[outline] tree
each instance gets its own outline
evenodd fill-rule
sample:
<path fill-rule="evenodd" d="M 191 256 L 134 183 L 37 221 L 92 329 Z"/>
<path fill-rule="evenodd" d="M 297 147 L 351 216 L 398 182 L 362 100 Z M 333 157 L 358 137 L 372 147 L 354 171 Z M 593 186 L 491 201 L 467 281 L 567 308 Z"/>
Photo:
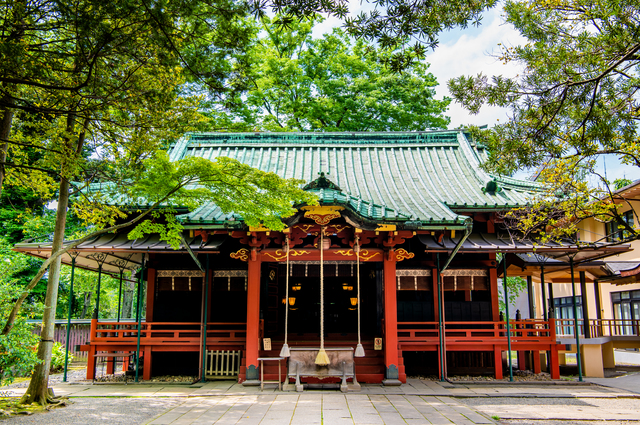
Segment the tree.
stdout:
<path fill-rule="evenodd" d="M 277 217 L 289 214 L 291 201 L 314 201 L 297 187 L 300 182 L 282 180 L 273 175 L 260 174 L 231 161 L 219 161 L 212 165 L 186 161 L 175 168 L 156 152 L 199 119 L 199 97 L 191 95 L 185 83 L 194 80 L 205 84 L 214 95 L 225 96 L 245 89 L 246 60 L 243 53 L 252 31 L 244 24 L 251 11 L 261 16 L 268 7 L 284 15 L 284 25 L 288 19 L 324 12 L 345 16 L 347 8 L 342 0 L 315 2 L 305 0 L 256 2 L 252 7 L 245 1 L 221 0 L 211 3 L 196 0 L 148 2 L 144 0 L 116 0 L 107 2 L 95 0 L 0 0 L 0 112 L 0 191 L 5 184 L 25 185 L 42 193 L 57 191 L 58 206 L 51 255 L 19 297 L 4 327 L 3 336 L 10 332 L 22 302 L 49 266 L 38 366 L 23 401 L 48 403 L 47 382 L 60 269 L 60 256 L 87 237 L 63 247 L 70 190 L 84 187 L 71 182 L 109 181 L 131 205 L 141 196 L 139 184 L 145 184 L 143 195 L 152 206 L 144 213 L 132 216 L 108 203 L 102 191 L 80 192 L 81 199 L 74 203 L 78 216 L 97 227 L 92 236 L 137 225 L 137 232 L 159 232 L 174 244 L 180 228 L 169 209 L 164 210 L 165 225 L 160 227 L 155 209 L 165 201 L 196 203 L 214 199 L 223 210 L 241 212 L 248 224 L 261 222 L 275 229 L 282 224 Z M 401 44 L 411 36 L 418 36 L 435 46 L 435 35 L 440 30 L 476 20 L 482 9 L 495 1 L 454 1 L 443 3 L 437 12 L 429 2 L 378 2 L 380 9 L 347 22 L 347 29 L 363 37 L 380 39 L 384 48 Z M 394 69 L 402 69 L 424 50 L 419 43 L 407 54 L 400 50 L 386 61 Z M 186 189 L 186 182 L 204 184 L 200 189 Z M 35 162 L 26 159 L 33 148 L 38 151 Z M 407 25 L 399 25 L 398 19 L 404 19 Z"/>
<path fill-rule="evenodd" d="M 520 168 L 537 169 L 538 179 L 546 184 L 545 192 L 532 207 L 513 212 L 514 222 L 523 233 L 535 232 L 546 238 L 574 237 L 580 219 L 594 217 L 606 221 L 613 220 L 624 223 L 619 213 L 620 205 L 634 205 L 614 190 L 596 168 L 596 158 L 612 153 L 624 163 L 640 168 L 640 145 L 638 137 L 638 125 L 640 121 L 639 75 L 640 65 L 640 2 L 624 0 L 564 0 L 549 2 L 521 0 L 507 2 L 504 7 L 507 22 L 513 25 L 527 40 L 526 45 L 503 48 L 500 60 L 522 64 L 523 73 L 513 78 L 495 76 L 491 79 L 481 74 L 474 77 L 459 77 L 450 81 L 449 86 L 454 98 L 474 113 L 484 104 L 510 107 L 511 115 L 509 121 L 486 130 L 475 129 L 475 138 L 489 147 L 488 169 L 499 174 L 508 174 Z M 640 237 L 638 227 L 623 224 L 628 235 L 626 242 Z M 597 177 L 600 181 L 599 187 L 589 183 L 587 177 Z M 635 208 L 636 223 L 640 222 Z"/>
<path fill-rule="evenodd" d="M 10 382 L 17 376 L 21 376 L 31 371 L 38 360 L 33 349 L 37 344 L 38 339 L 32 330 L 33 326 L 25 322 L 41 311 L 41 305 L 36 303 L 21 311 L 11 332 L 0 335 L 0 385 Z M 12 305 L 12 300 L 16 297 L 20 287 L 11 276 L 30 266 L 27 258 L 9 250 L 12 245 L 4 238 L 0 238 L 0 251 L 3 261 L 0 261 L 0 318 L 4 319 Z"/>
<path fill-rule="evenodd" d="M 93 0 L 79 0 L 72 2 L 44 1 L 3 3 L 0 52 L 7 61 L 0 74 L 1 103 L 4 113 L 2 170 L 3 183 L 25 184 L 34 189 L 45 187 L 50 191 L 57 185 L 58 206 L 53 235 L 53 256 L 43 266 L 20 296 L 9 315 L 2 334 L 9 335 L 21 304 L 49 266 L 41 339 L 38 351 L 39 364 L 36 368 L 24 402 L 48 402 L 47 383 L 60 268 L 60 262 L 72 181 L 89 181 L 98 178 L 127 188 L 148 163 L 143 160 L 150 158 L 169 141 L 189 128 L 184 123 L 198 119 L 197 109 L 198 97 L 183 95 L 178 88 L 185 82 L 184 70 L 188 65 L 194 74 L 199 71 L 181 57 L 182 51 L 204 42 L 221 57 L 230 56 L 245 39 L 239 17 L 246 15 L 247 6 L 230 2 L 220 2 L 212 6 L 196 1 L 182 2 L 174 7 L 168 4 L 139 4 L 133 1 L 100 2 Z M 86 207 L 100 201 L 95 195 L 76 203 L 77 208 L 84 207 L 82 218 L 102 231 L 119 229 L 114 224 L 116 219 L 124 219 L 124 214 L 113 208 L 96 208 L 90 214 Z M 246 183 L 266 190 L 278 183 L 263 175 L 263 181 Z M 206 82 L 213 88 L 218 68 L 212 68 Z M 166 200 L 181 191 L 179 185 L 162 194 Z M 286 190 L 273 197 L 275 203 L 290 194 Z M 216 38 L 218 29 L 223 29 L 225 39 Z M 242 171 L 230 164 L 225 165 L 231 172 Z M 37 150 L 36 161 L 27 155 Z"/>
<path fill-rule="evenodd" d="M 337 29 L 319 39 L 312 39 L 313 26 L 318 20 L 290 23 L 286 29 L 279 28 L 278 19 L 262 18 L 264 36 L 258 39 L 248 55 L 251 65 L 247 74 L 248 88 L 242 98 L 233 103 L 231 114 L 220 110 L 215 116 L 214 126 L 245 131 L 406 131 L 445 128 L 450 121 L 444 115 L 450 99 L 434 100 L 436 80 L 428 71 L 428 64 L 422 61 L 414 61 L 400 73 L 389 70 L 383 63 L 395 52 L 390 49 L 379 49 L 360 40 L 355 41 L 342 30 Z"/>

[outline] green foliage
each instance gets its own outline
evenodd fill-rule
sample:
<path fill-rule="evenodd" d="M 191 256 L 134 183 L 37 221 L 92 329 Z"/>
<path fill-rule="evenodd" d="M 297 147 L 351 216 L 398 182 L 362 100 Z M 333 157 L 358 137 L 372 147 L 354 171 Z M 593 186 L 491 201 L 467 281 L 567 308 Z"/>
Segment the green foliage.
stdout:
<path fill-rule="evenodd" d="M 631 184 L 632 182 L 631 180 L 624 178 L 621 178 L 614 180 L 613 185 L 615 189 L 615 190 L 619 190 Z"/>
<path fill-rule="evenodd" d="M 527 287 L 526 280 L 520 277 L 507 277 L 507 286 L 509 305 L 511 307 L 515 307 L 517 299 L 520 295 L 526 291 Z M 504 293 L 501 291 L 499 291 L 499 311 L 506 311 L 506 305 L 504 299 Z"/>
<path fill-rule="evenodd" d="M 38 337 L 32 331 L 33 327 L 25 321 L 40 312 L 41 305 L 31 304 L 22 309 L 12 329 L 7 335 L 0 335 L 0 385 L 13 381 L 14 377 L 23 376 L 31 371 L 37 360 L 35 348 L 38 342 Z M 11 276 L 28 266 L 28 262 L 24 256 L 10 251 L 10 247 L 4 239 L 0 239 L 0 326 L 4 326 L 8 314 L 21 289 Z"/>
<path fill-rule="evenodd" d="M 557 239 L 575 234 L 577 222 L 581 219 L 593 217 L 607 221 L 620 219 L 616 205 L 628 202 L 621 196 L 609 194 L 614 191 L 596 169 L 596 160 L 600 155 L 613 154 L 623 163 L 640 168 L 640 146 L 637 129 L 640 122 L 640 99 L 637 95 L 640 61 L 638 35 L 640 31 L 640 2 L 625 0 L 513 0 L 505 3 L 506 21 L 517 29 L 527 41 L 521 46 L 503 47 L 500 61 L 517 63 L 523 71 L 515 77 L 462 76 L 448 82 L 453 97 L 474 113 L 483 105 L 506 106 L 511 110 L 509 121 L 486 130 L 475 129 L 475 139 L 489 148 L 488 170 L 501 174 L 509 174 L 518 169 L 527 168 L 538 170 L 538 180 L 546 184 L 548 189 L 530 211 L 522 211 L 513 219 L 517 222 L 528 216 L 536 227 L 519 225 L 526 231 L 542 232 Z M 590 183 L 586 176 L 600 180 L 602 189 Z M 640 236 L 637 229 L 627 229 L 634 239 Z M 545 219 L 552 210 L 551 220 Z"/>
<path fill-rule="evenodd" d="M 415 60 L 400 73 L 389 70 L 384 64 L 395 52 L 390 49 L 379 49 L 361 40 L 353 40 L 344 31 L 337 29 L 319 39 L 312 39 L 313 27 L 320 19 L 301 22 L 293 21 L 285 28 L 280 27 L 278 18 L 273 21 L 265 17 L 263 21 L 263 33 L 249 53 L 250 67 L 246 75 L 249 84 L 245 96 L 234 101 L 228 113 L 219 110 L 211 112 L 213 128 L 246 131 L 405 131 L 445 128 L 450 120 L 444 115 L 450 99 L 434 100 L 436 80 L 428 71 L 428 64 Z"/>
<path fill-rule="evenodd" d="M 52 352 L 50 372 L 55 373 L 63 371 L 65 362 L 65 347 L 61 344 L 56 341 L 53 345 Z M 72 353 L 70 353 L 68 358 L 70 363 L 74 357 Z"/>

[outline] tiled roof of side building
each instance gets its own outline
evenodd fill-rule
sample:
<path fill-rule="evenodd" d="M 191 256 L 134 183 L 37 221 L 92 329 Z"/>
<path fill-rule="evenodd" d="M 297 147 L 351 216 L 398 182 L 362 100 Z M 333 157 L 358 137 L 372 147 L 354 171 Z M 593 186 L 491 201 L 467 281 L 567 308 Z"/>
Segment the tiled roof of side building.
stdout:
<path fill-rule="evenodd" d="M 345 197 L 344 201 L 367 206 L 370 211 L 379 210 L 368 217 L 384 221 L 392 217 L 432 224 L 459 223 L 466 218 L 458 215 L 466 210 L 495 210 L 524 205 L 541 187 L 537 183 L 509 178 L 496 178 L 484 172 L 480 166 L 485 157 L 484 147 L 473 142 L 463 130 L 452 131 L 361 133 L 189 133 L 172 145 L 169 152 L 171 160 L 178 160 L 188 156 L 195 156 L 212 159 L 222 156 L 230 157 L 262 170 L 276 173 L 282 177 L 314 181 L 322 171 L 341 189 L 339 193 L 321 193 L 323 197 Z M 182 217 L 185 221 L 195 222 L 223 222 L 232 217 L 223 213 L 216 207 L 210 204 Z M 360 207 L 361 214 L 367 212 Z"/>

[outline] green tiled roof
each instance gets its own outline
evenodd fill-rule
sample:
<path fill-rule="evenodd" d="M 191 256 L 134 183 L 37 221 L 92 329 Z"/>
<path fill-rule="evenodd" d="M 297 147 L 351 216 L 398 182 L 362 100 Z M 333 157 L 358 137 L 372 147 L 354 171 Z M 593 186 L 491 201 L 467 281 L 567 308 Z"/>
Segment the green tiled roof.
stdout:
<path fill-rule="evenodd" d="M 323 203 L 347 206 L 364 217 L 385 222 L 409 220 L 427 225 L 459 223 L 468 218 L 461 215 L 466 210 L 498 210 L 526 204 L 531 196 L 541 188 L 537 183 L 507 178 L 497 178 L 482 171 L 479 164 L 487 157 L 483 146 L 475 144 L 463 130 L 452 131 L 360 133 L 189 133 L 172 146 L 169 153 L 172 160 L 178 160 L 188 156 L 195 156 L 212 159 L 222 156 L 228 156 L 265 171 L 274 172 L 282 177 L 303 179 L 308 182 L 315 180 L 321 171 L 341 189 L 320 189 L 318 193 Z M 236 216 L 224 214 L 215 206 L 209 205 L 181 217 L 184 222 L 218 223 L 241 219 Z M 495 181 L 498 187 L 494 192 L 485 190 L 488 181 Z"/>

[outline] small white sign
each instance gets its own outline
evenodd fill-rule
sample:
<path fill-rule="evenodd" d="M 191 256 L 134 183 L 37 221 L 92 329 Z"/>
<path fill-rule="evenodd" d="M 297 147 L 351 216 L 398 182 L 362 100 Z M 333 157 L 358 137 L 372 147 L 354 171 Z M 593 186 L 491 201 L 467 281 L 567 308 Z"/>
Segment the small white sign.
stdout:
<path fill-rule="evenodd" d="M 272 349 L 271 342 L 271 338 L 263 338 L 263 348 L 265 351 L 269 351 Z"/>

